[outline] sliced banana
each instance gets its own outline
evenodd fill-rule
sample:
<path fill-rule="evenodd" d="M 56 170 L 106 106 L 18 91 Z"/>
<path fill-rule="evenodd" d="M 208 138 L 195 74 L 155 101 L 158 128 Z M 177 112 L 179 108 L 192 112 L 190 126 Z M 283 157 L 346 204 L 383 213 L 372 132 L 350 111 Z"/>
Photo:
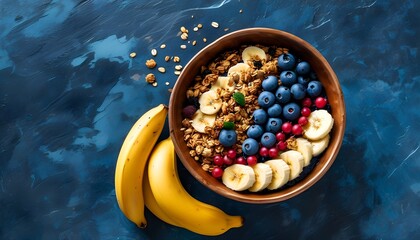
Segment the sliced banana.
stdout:
<path fill-rule="evenodd" d="M 319 156 L 328 146 L 330 138 L 330 135 L 328 134 L 323 138 L 319 140 L 313 141 L 311 141 L 312 148 L 313 154 L 314 157 Z"/>
<path fill-rule="evenodd" d="M 273 174 L 271 182 L 267 187 L 267 189 L 272 190 L 278 189 L 284 185 L 289 181 L 290 175 L 291 170 L 288 164 L 284 161 L 280 159 L 271 159 L 273 160 L 266 161 L 265 164 L 269 165 L 272 170 Z"/>
<path fill-rule="evenodd" d="M 247 165 L 239 164 L 233 164 L 225 169 L 223 174 L 222 177 L 222 182 L 229 188 L 236 191 L 243 191 L 253 186 L 256 180 L 255 174 L 253 168 Z"/>
<path fill-rule="evenodd" d="M 304 161 L 304 167 L 309 165 L 312 158 L 313 152 L 312 144 L 306 139 L 304 138 L 298 138 L 296 140 L 296 144 L 297 148 L 296 150 L 302 154 Z"/>
<path fill-rule="evenodd" d="M 219 89 L 220 89 L 231 92 L 235 89 L 235 83 L 232 77 L 226 76 L 219 76 L 216 82 L 211 85 L 213 86 L 209 89 L 212 91 L 216 91 L 214 92 L 219 93 Z"/>
<path fill-rule="evenodd" d="M 228 76 L 230 76 L 234 74 L 238 74 L 240 76 L 244 75 L 242 74 L 246 72 L 250 69 L 250 66 L 248 64 L 244 63 L 237 63 L 237 64 L 229 68 L 228 72 Z"/>
<path fill-rule="evenodd" d="M 206 92 L 205 92 L 201 95 L 199 99 L 200 109 L 204 114 L 212 115 L 217 113 L 220 109 L 222 105 L 222 100 L 217 92 L 210 90 Z"/>
<path fill-rule="evenodd" d="M 288 180 L 292 180 L 299 176 L 303 169 L 304 164 L 304 160 L 303 156 L 300 152 L 293 150 L 289 150 L 280 154 L 280 158 L 285 161 L 290 168 L 290 179 Z"/>
<path fill-rule="evenodd" d="M 319 140 L 325 137 L 331 130 L 333 126 L 334 122 L 334 120 L 331 115 L 328 111 L 321 109 L 323 110 L 316 110 L 312 112 L 311 113 L 308 117 L 308 123 L 304 126 L 303 127 L 304 133 L 304 137 L 310 140 Z"/>
<path fill-rule="evenodd" d="M 273 172 L 270 166 L 264 163 L 258 163 L 252 166 L 253 171 L 254 169 L 255 177 L 255 182 L 248 190 L 252 192 L 256 192 L 260 191 L 264 189 L 270 184 L 272 180 Z"/>
<path fill-rule="evenodd" d="M 216 119 L 216 115 L 208 115 L 203 113 L 199 110 L 197 110 L 193 116 L 192 118 L 192 122 L 191 124 L 195 130 L 199 131 L 197 132 L 205 133 L 205 129 L 208 125 L 208 127 L 213 127 Z"/>
<path fill-rule="evenodd" d="M 246 48 L 245 48 L 242 53 L 242 59 L 244 63 L 248 63 L 248 61 L 255 61 L 253 60 L 260 61 L 264 61 L 264 63 L 267 59 L 266 54 L 263 49 L 254 46 L 250 46 Z"/>

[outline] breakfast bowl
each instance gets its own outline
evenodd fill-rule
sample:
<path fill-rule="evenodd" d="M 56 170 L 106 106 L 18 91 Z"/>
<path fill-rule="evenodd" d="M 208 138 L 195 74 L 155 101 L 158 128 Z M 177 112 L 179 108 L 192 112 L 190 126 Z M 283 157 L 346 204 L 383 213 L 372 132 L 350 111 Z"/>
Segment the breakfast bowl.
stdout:
<path fill-rule="evenodd" d="M 292 34 L 279 30 L 267 28 L 248 28 L 226 34 L 205 47 L 194 56 L 183 69 L 172 91 L 169 104 L 169 125 L 170 133 L 177 155 L 187 170 L 202 184 L 218 194 L 236 201 L 257 204 L 280 202 L 292 198 L 308 189 L 321 179 L 332 165 L 338 154 L 343 140 L 346 116 L 343 95 L 337 76 L 323 55 L 307 42 Z M 250 125 L 256 125 L 255 110 L 264 108 L 263 102 L 258 102 L 262 92 L 267 92 L 261 85 L 269 75 L 274 75 L 279 87 L 286 84 L 287 80 L 279 75 L 287 70 L 284 60 L 290 54 L 296 62 L 290 71 L 308 75 L 304 79 L 305 95 L 310 81 L 319 81 L 322 85 L 322 96 L 321 107 L 313 95 L 309 100 L 311 113 L 323 111 L 333 119 L 328 131 L 328 144 L 316 157 L 312 157 L 315 150 L 310 150 L 309 159 L 299 161 L 309 161 L 297 175 L 290 164 L 290 171 L 285 173 L 288 177 L 282 187 L 253 191 L 241 188 L 235 189 L 224 181 L 228 171 L 232 174 L 233 165 L 242 165 L 256 169 L 256 162 L 264 163 L 268 160 L 278 160 L 282 158 L 294 158 L 280 155 L 286 150 L 274 145 L 275 156 L 268 157 L 261 150 L 268 140 L 262 136 L 256 151 L 251 152 L 252 146 L 245 143 Z M 212 114 L 214 109 L 203 109 L 202 94 L 211 90 L 220 94 L 216 115 L 229 109 L 243 115 L 231 121 L 226 113 L 224 122 L 216 118 L 215 122 L 200 130 L 190 126 L 198 112 Z M 311 132 L 304 125 L 290 118 L 290 123 L 294 122 L 298 125 L 302 125 L 304 130 L 296 125 L 297 132 L 287 130 L 288 140 L 304 139 Z M 220 138 L 221 132 L 234 132 L 235 142 L 228 146 L 226 138 Z M 221 78 L 229 82 L 224 89 L 212 89 Z M 230 74 L 230 69 L 240 65 L 243 71 Z M 312 73 L 305 73 L 305 66 L 296 66 L 304 61 Z M 303 100 L 295 90 L 294 97 L 300 105 Z M 244 56 L 245 49 L 255 53 L 254 57 Z M 189 117 L 185 110 L 190 105 L 194 112 Z M 284 141 L 288 147 L 287 151 L 293 150 L 293 143 Z M 249 97 L 245 89 L 250 92 L 258 92 L 257 96 Z M 233 99 L 222 97 L 228 87 L 232 93 L 225 93 Z M 223 159 L 223 163 L 216 163 L 215 155 Z M 273 182 L 275 169 L 271 168 L 272 175 L 269 181 Z M 282 125 L 289 120 L 283 119 L 276 123 Z M 199 144 L 191 146 L 191 137 Z M 292 109 L 283 104 L 277 103 L 284 109 Z M 255 170 L 254 179 L 262 174 Z M 264 131 L 267 133 L 268 123 L 266 123 Z M 264 51 L 262 55 L 258 56 L 260 50 Z M 202 86 L 196 82 L 205 82 Z M 284 116 L 290 113 L 282 111 Z M 311 115 L 305 115 L 309 121 Z M 233 159 L 230 163 L 224 160 Z M 255 160 L 252 163 L 246 160 Z M 298 109 L 305 107 L 299 105 Z"/>

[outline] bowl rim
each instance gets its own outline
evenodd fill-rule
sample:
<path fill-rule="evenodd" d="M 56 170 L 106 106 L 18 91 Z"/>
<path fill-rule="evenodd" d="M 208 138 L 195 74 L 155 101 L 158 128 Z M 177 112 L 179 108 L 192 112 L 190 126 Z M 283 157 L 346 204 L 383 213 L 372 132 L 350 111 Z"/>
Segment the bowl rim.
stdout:
<path fill-rule="evenodd" d="M 259 204 L 279 202 L 289 199 L 307 190 L 322 178 L 332 165 L 336 158 L 341 147 L 344 135 L 346 122 L 346 113 L 343 93 L 336 74 L 324 56 L 314 47 L 311 44 L 295 35 L 278 29 L 257 27 L 247 28 L 238 30 L 225 34 L 203 48 L 192 57 L 184 67 L 175 84 L 172 91 L 169 102 L 169 111 L 168 115 L 170 134 L 178 157 L 181 161 L 183 165 L 194 178 L 211 190 L 227 198 L 241 202 Z M 183 139 L 177 139 L 172 127 L 177 117 L 174 104 L 175 104 L 174 93 L 179 88 L 181 84 L 179 80 L 185 76 L 190 67 L 197 58 L 233 36 L 250 33 L 254 33 L 255 31 L 263 33 L 276 35 L 285 37 L 295 42 L 299 42 L 303 45 L 322 62 L 323 67 L 330 75 L 337 93 L 341 98 L 337 100 L 343 111 L 337 120 L 341 123 L 339 127 L 334 126 L 333 131 L 337 131 L 337 136 L 340 140 L 329 145 L 327 149 L 331 149 L 332 154 L 328 156 L 321 168 L 310 178 L 306 177 L 293 186 L 289 187 L 287 192 L 280 195 L 278 191 L 268 194 L 256 194 L 261 197 L 255 198 L 255 194 L 245 194 L 242 192 L 231 191 L 224 186 L 220 187 L 210 184 L 189 164 L 187 160 L 182 157 L 179 141 L 185 142 Z"/>

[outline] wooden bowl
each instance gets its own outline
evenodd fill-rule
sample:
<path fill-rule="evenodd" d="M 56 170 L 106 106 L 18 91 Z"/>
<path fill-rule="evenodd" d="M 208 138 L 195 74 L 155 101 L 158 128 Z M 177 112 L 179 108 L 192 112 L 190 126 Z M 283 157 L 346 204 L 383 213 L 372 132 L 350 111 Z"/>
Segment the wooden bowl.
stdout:
<path fill-rule="evenodd" d="M 336 75 L 326 59 L 312 46 L 307 42 L 289 33 L 278 30 L 266 28 L 249 28 L 230 33 L 221 37 L 198 52 L 183 69 L 173 89 L 169 104 L 169 122 L 170 134 L 174 143 L 175 149 L 178 156 L 186 168 L 197 180 L 210 189 L 223 196 L 237 201 L 256 204 L 271 203 L 283 201 L 293 197 L 306 190 L 320 180 L 332 165 L 340 149 L 345 129 L 345 108 L 342 91 Z M 233 191 L 228 188 L 221 182 L 202 169 L 200 164 L 189 155 L 189 150 L 183 139 L 182 124 L 183 117 L 181 112 L 186 102 L 186 91 L 193 81 L 195 76 L 200 73 L 201 66 L 208 64 L 220 54 L 228 50 L 239 49 L 244 44 L 251 45 L 260 44 L 268 46 L 274 45 L 280 47 L 288 48 L 292 53 L 305 59 L 311 66 L 324 86 L 331 109 L 331 113 L 334 119 L 334 125 L 333 129 L 330 133 L 330 142 L 328 147 L 325 151 L 312 171 L 302 180 L 296 184 L 286 189 L 275 191 L 265 191 L 261 193 L 252 193 L 247 191 L 241 192 Z"/>

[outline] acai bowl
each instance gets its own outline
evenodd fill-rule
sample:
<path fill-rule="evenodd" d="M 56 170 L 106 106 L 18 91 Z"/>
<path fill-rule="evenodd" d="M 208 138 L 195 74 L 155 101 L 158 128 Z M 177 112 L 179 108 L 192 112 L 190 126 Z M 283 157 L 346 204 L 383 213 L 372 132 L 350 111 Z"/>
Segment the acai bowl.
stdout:
<path fill-rule="evenodd" d="M 182 71 L 172 91 L 169 106 L 169 128 L 176 152 L 183 165 L 196 179 L 210 189 L 223 196 L 238 201 L 257 204 L 284 201 L 306 190 L 322 178 L 334 162 L 341 146 L 345 128 L 345 108 L 342 91 L 336 75 L 326 59 L 310 44 L 296 36 L 280 30 L 265 28 L 250 28 L 233 32 L 223 36 L 204 48 L 193 57 Z"/>

